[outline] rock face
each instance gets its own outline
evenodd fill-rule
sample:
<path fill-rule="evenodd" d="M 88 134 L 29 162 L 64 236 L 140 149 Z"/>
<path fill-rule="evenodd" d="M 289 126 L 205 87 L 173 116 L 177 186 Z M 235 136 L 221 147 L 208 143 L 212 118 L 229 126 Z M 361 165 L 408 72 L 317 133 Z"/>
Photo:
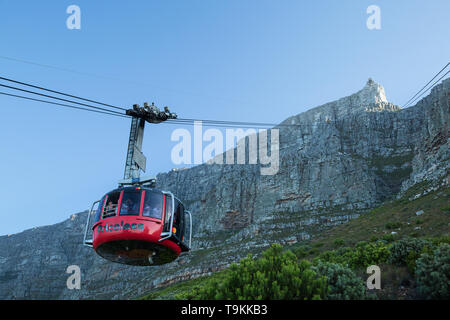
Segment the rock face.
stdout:
<path fill-rule="evenodd" d="M 435 180 L 448 172 L 448 155 L 449 79 L 433 89 L 433 93 L 415 106 L 404 110 L 386 101 L 383 87 L 369 79 L 365 87 L 357 93 L 286 119 L 279 127 L 280 143 L 280 167 L 278 173 L 272 176 L 259 175 L 259 165 L 201 165 L 188 170 L 176 171 L 158 175 L 158 181 L 162 189 L 172 190 L 189 205 L 196 218 L 196 234 L 226 229 L 235 224 L 240 226 L 258 224 L 274 212 L 310 212 L 327 211 L 329 216 L 333 211 L 333 218 L 346 220 L 349 214 L 355 214 L 373 207 L 398 193 L 412 184 L 431 178 L 429 169 L 437 172 L 431 177 Z M 446 159 L 445 167 L 440 163 Z M 282 126 L 286 124 L 297 126 Z"/>
<path fill-rule="evenodd" d="M 158 286 L 216 271 L 243 257 L 249 252 L 256 252 L 273 242 L 292 243 L 313 237 L 318 230 L 347 221 L 388 199 L 399 196 L 412 185 L 425 181 L 434 186 L 449 183 L 449 139 L 450 79 L 445 80 L 434 88 L 430 94 L 412 107 L 403 109 L 387 101 L 383 87 L 370 79 L 363 89 L 352 95 L 288 118 L 279 125 L 279 172 L 275 175 L 261 175 L 261 164 L 204 164 L 188 169 L 159 174 L 157 178 L 159 188 L 170 190 L 183 200 L 194 216 L 194 250 L 170 264 L 152 268 L 132 267 L 110 263 L 97 256 L 91 249 L 81 245 L 86 212 L 73 215 L 70 219 L 55 225 L 36 228 L 14 235 L 0 237 L 0 299 L 87 299 L 132 298 Z M 80 290 L 67 290 L 66 281 L 69 276 L 65 271 L 69 265 L 78 265 L 81 270 L 82 284 Z"/>

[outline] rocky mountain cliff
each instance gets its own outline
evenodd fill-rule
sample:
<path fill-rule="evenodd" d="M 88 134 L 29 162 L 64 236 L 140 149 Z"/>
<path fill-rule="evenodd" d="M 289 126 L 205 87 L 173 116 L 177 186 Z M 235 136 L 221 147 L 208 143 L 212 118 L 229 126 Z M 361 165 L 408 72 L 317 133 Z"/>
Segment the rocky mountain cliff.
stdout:
<path fill-rule="evenodd" d="M 110 263 L 97 256 L 91 249 L 81 245 L 87 212 L 72 215 L 69 219 L 59 224 L 31 229 L 18 234 L 0 237 L 0 299 L 119 299 L 136 297 L 153 288 L 218 270 L 252 252 L 256 252 L 274 242 L 291 243 L 314 237 L 317 231 L 352 219 L 387 200 L 399 196 L 410 187 L 427 180 L 427 188 L 422 193 L 449 183 L 450 159 L 449 143 L 450 79 L 445 80 L 432 89 L 431 93 L 412 107 L 403 109 L 387 101 L 383 87 L 370 79 L 363 89 L 354 94 L 309 110 L 289 118 L 276 127 L 279 131 L 279 169 L 276 175 L 261 175 L 261 164 L 204 164 L 188 169 L 159 174 L 157 178 L 159 188 L 171 190 L 188 206 L 194 217 L 194 250 L 170 264 L 158 267 L 131 267 Z M 69 265 L 80 265 L 82 274 L 81 290 L 69 290 L 66 286 L 67 275 L 66 270 Z"/>

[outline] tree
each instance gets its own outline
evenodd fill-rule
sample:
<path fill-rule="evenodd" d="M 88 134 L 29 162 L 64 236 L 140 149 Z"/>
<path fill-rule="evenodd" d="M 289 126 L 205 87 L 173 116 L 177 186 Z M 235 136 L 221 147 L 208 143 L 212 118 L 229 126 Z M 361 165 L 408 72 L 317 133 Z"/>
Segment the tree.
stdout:
<path fill-rule="evenodd" d="M 235 300 L 300 299 L 320 299 L 325 298 L 327 290 L 326 277 L 320 276 L 313 270 L 310 262 L 303 260 L 298 263 L 295 255 L 290 251 L 283 251 L 281 246 L 277 244 L 262 253 L 262 257 L 256 260 L 250 255 L 241 261 L 239 265 L 232 264 L 223 280 L 214 280 L 200 287 L 193 288 L 187 295 L 179 296 L 176 298 L 199 299 L 231 299 Z"/>
<path fill-rule="evenodd" d="M 431 299 L 443 299 L 447 300 L 450 299 L 450 245 L 443 243 L 433 252 L 433 256 L 427 253 L 422 254 L 416 263 L 416 269 L 415 271 L 418 291 L 424 298 Z"/>

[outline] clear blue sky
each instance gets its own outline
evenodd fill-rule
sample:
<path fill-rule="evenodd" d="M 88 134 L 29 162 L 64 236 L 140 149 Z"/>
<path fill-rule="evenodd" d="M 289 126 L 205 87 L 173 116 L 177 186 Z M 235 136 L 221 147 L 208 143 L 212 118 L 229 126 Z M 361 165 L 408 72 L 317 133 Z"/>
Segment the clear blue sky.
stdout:
<path fill-rule="evenodd" d="M 363 1 L 266 1 L 262 0 L 168 1 L 102 1 L 96 0 L 46 1 L 0 0 L 0 55 L 73 70 L 94 75 L 80 74 L 0 59 L 0 75 L 125 107 L 151 100 L 160 106 L 169 105 L 180 117 L 244 121 L 279 122 L 292 115 L 352 93 L 362 88 L 369 77 L 382 84 L 390 101 L 402 105 L 449 61 L 450 54 L 450 0 L 418 1 Z M 28 228 L 60 222 L 74 213 L 87 209 L 91 203 L 107 191 L 114 188 L 118 179 L 122 178 L 129 130 L 129 120 L 72 110 L 0 96 L 0 184 L 1 216 L 0 235 L 19 232 Z M 148 157 L 149 175 L 167 171 L 174 167 L 170 158 L 170 152 L 175 143 L 169 140 L 174 126 L 147 126 L 143 150 Z M 66 29 L 66 7 L 76 3 L 81 9 L 81 30 Z M 381 30 L 368 30 L 366 9 L 371 3 L 381 7 Z"/>

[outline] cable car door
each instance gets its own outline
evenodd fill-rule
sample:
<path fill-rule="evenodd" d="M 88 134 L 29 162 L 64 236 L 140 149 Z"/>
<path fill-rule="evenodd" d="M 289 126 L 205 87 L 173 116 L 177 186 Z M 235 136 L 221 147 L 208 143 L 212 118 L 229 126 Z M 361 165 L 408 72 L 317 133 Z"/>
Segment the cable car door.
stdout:
<path fill-rule="evenodd" d="M 163 228 L 161 234 L 161 239 L 158 241 L 162 241 L 170 238 L 172 235 L 174 209 L 173 209 L 175 205 L 175 199 L 172 193 L 168 192 L 163 192 L 165 197 L 164 200 L 165 205 L 164 206 L 164 215 Z"/>
<path fill-rule="evenodd" d="M 191 243 L 192 223 L 191 214 L 184 209 L 184 205 L 169 192 L 164 192 L 165 196 L 165 206 L 164 223 L 160 241 L 170 239 L 179 244 L 183 252 L 184 251 L 189 251 Z M 187 214 L 189 216 L 189 220 L 186 225 L 186 218 Z M 188 238 L 184 235 L 188 233 Z M 188 228 L 188 232 L 186 232 L 187 227 Z"/>
<path fill-rule="evenodd" d="M 174 212 L 173 225 L 172 230 L 174 238 L 179 242 L 182 242 L 184 237 L 184 207 L 178 199 L 175 199 L 175 205 Z"/>

